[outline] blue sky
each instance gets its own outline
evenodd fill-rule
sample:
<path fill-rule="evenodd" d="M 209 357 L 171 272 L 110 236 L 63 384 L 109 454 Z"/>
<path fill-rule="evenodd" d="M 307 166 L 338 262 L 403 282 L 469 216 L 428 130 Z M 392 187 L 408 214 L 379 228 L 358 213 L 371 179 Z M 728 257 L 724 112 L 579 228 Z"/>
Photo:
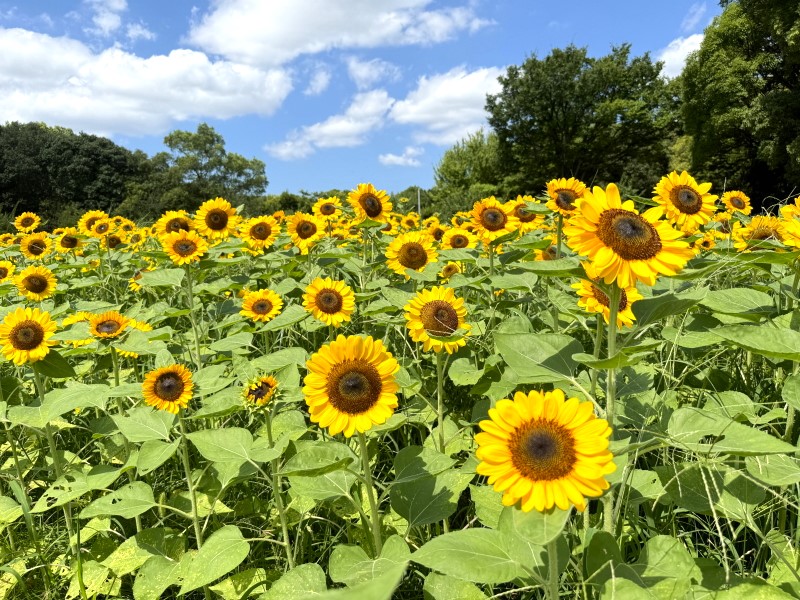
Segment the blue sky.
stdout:
<path fill-rule="evenodd" d="M 103 0 L 0 0 L 0 117 L 5 121 L 38 121 L 111 137 L 117 143 L 152 154 L 164 150 L 163 136 L 174 129 L 194 130 L 199 122 L 208 122 L 224 137 L 227 150 L 265 161 L 269 192 L 350 188 L 367 181 L 395 193 L 411 185 L 433 186 L 434 168 L 447 148 L 485 124 L 484 97 L 499 90 L 497 79 L 509 65 L 522 63 L 532 53 L 543 58 L 553 48 L 574 44 L 588 47 L 591 56 L 607 55 L 613 45 L 630 42 L 634 56 L 646 52 L 665 61 L 664 76 L 678 74 L 688 53 L 700 46 L 703 28 L 721 11 L 717 1 L 677 0 L 577 0 L 557 2 L 538 0 Z"/>

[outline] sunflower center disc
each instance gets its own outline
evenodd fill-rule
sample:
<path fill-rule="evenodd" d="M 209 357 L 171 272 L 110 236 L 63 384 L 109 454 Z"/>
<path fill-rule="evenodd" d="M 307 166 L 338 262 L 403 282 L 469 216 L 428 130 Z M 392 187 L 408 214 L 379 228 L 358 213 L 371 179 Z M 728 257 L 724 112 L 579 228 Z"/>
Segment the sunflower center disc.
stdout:
<path fill-rule="evenodd" d="M 435 300 L 427 303 L 420 309 L 420 319 L 424 327 L 428 334 L 436 336 L 448 336 L 455 332 L 459 325 L 459 320 L 456 310 L 447 302 L 443 300 Z"/>
<path fill-rule="evenodd" d="M 604 293 L 599 287 L 592 285 L 593 294 L 596 300 L 605 307 L 610 307 L 610 300 L 607 294 Z M 625 291 L 621 289 L 621 294 L 618 306 L 618 312 L 622 312 L 627 306 L 627 295 Z"/>
<path fill-rule="evenodd" d="M 329 373 L 327 389 L 331 404 L 339 411 L 350 415 L 363 414 L 375 405 L 380 397 L 382 387 L 381 378 L 374 365 L 358 360 L 347 360 L 334 366 Z"/>
<path fill-rule="evenodd" d="M 265 381 L 261 381 L 257 386 L 250 388 L 248 394 L 250 398 L 254 401 L 258 401 L 262 399 L 269 393 L 272 388 L 269 382 Z"/>
<path fill-rule="evenodd" d="M 458 249 L 467 247 L 469 242 L 465 235 L 456 234 L 451 239 L 451 247 Z"/>
<path fill-rule="evenodd" d="M 20 323 L 13 328 L 10 337 L 12 344 L 15 349 L 28 351 L 37 348 L 44 339 L 44 331 L 41 325 L 35 321 L 27 320 Z"/>
<path fill-rule="evenodd" d="M 45 252 L 46 247 L 44 243 L 40 240 L 36 240 L 31 242 L 28 249 L 30 253 L 36 256 L 40 255 Z"/>
<path fill-rule="evenodd" d="M 61 247 L 71 249 L 76 247 L 78 243 L 78 239 L 76 237 L 68 235 L 64 235 L 61 239 L 60 243 Z"/>
<path fill-rule="evenodd" d="M 268 314 L 272 310 L 273 306 L 271 302 L 265 299 L 261 299 L 256 301 L 252 306 L 252 311 L 257 314 Z"/>
<path fill-rule="evenodd" d="M 657 255 L 661 250 L 662 246 L 660 238 L 655 228 L 642 217 L 631 212 L 620 209 L 609 209 L 601 212 L 597 230 L 598 238 L 624 260 L 647 260 Z"/>
<path fill-rule="evenodd" d="M 343 299 L 340 293 L 331 289 L 325 289 L 318 294 L 316 298 L 316 304 L 318 309 L 328 314 L 334 314 L 340 311 L 343 305 Z"/>
<path fill-rule="evenodd" d="M 521 425 L 511 437 L 509 447 L 511 451 L 513 464 L 522 475 L 533 481 L 541 481 L 556 480 L 570 473 L 577 459 L 575 452 L 575 440 L 569 431 L 558 423 L 542 419 L 537 419 Z"/>
<path fill-rule="evenodd" d="M 109 236 L 107 241 L 108 247 L 112 249 L 122 243 L 122 239 L 115 235 L 110 235 L 112 236 Z"/>
<path fill-rule="evenodd" d="M 187 240 L 181 240 L 175 244 L 174 249 L 179 256 L 185 257 L 190 255 L 197 250 L 197 246 L 194 242 Z"/>
<path fill-rule="evenodd" d="M 184 219 L 180 218 L 174 218 L 167 222 L 165 229 L 169 232 L 177 232 L 183 230 L 189 231 L 189 226 L 188 222 Z"/>
<path fill-rule="evenodd" d="M 92 217 L 86 221 L 85 226 L 87 230 L 91 230 L 96 222 L 98 221 L 99 217 Z"/>
<path fill-rule="evenodd" d="M 109 228 L 109 224 L 101 224 L 96 227 L 96 233 L 104 234 L 104 233 L 108 232 Z"/>
<path fill-rule="evenodd" d="M 184 384 L 179 375 L 170 372 L 160 375 L 156 380 L 154 387 L 154 393 L 159 399 L 167 401 L 175 401 L 180 397 L 184 389 Z"/>
<path fill-rule="evenodd" d="M 0 280 L 1 280 L 5 279 L 8 275 L 8 269 L 5 267 L 0 267 Z"/>
<path fill-rule="evenodd" d="M 112 320 L 106 320 L 97 325 L 96 329 L 101 333 L 108 334 L 112 334 L 116 332 L 120 329 L 120 323 L 116 321 Z"/>
<path fill-rule="evenodd" d="M 507 221 L 507 217 L 503 211 L 495 208 L 487 208 L 481 215 L 481 220 L 484 227 L 490 231 L 496 231 L 505 227 Z"/>
<path fill-rule="evenodd" d="M 752 240 L 779 240 L 779 237 L 774 229 L 770 227 L 761 225 L 755 228 L 752 232 L 749 239 Z"/>
<path fill-rule="evenodd" d="M 296 229 L 298 236 L 302 239 L 306 239 L 310 237 L 316 233 L 317 229 L 316 225 L 308 221 L 303 221 L 298 225 Z"/>
<path fill-rule="evenodd" d="M 436 241 L 440 241 L 443 237 L 444 233 L 445 233 L 443 229 L 439 227 L 437 227 L 433 229 L 432 233 L 433 237 Z"/>
<path fill-rule="evenodd" d="M 262 241 L 267 239 L 271 233 L 271 228 L 268 224 L 264 223 L 259 223 L 250 229 L 250 236 L 254 238 Z"/>
<path fill-rule="evenodd" d="M 574 191 L 570 190 L 558 190 L 556 194 L 555 204 L 563 210 L 568 211 L 572 211 L 576 208 L 574 202 L 577 196 Z"/>
<path fill-rule="evenodd" d="M 336 211 L 336 206 L 331 203 L 325 203 L 320 207 L 320 211 L 322 215 L 327 216 L 334 214 Z"/>
<path fill-rule="evenodd" d="M 24 217 L 21 221 L 21 225 L 26 228 L 31 226 L 34 222 L 34 219 L 30 217 Z"/>
<path fill-rule="evenodd" d="M 398 260 L 402 266 L 416 270 L 421 268 L 428 263 L 427 253 L 421 244 L 414 242 L 403 244 L 398 254 Z"/>
<path fill-rule="evenodd" d="M 441 274 L 446 278 L 448 278 L 459 272 L 459 267 L 455 265 L 446 265 Z"/>
<path fill-rule="evenodd" d="M 745 207 L 745 203 L 741 198 L 737 197 L 734 197 L 730 199 L 730 201 L 731 205 L 738 209 L 742 209 Z"/>
<path fill-rule="evenodd" d="M 45 291 L 48 287 L 48 283 L 47 279 L 41 276 L 37 275 L 29 275 L 23 280 L 23 284 L 26 289 L 30 292 L 35 293 L 41 293 Z"/>
<path fill-rule="evenodd" d="M 521 222 L 526 223 L 533 221 L 537 215 L 535 213 L 527 209 L 523 206 L 518 206 L 515 210 L 515 215 Z"/>
<path fill-rule="evenodd" d="M 226 211 L 219 209 L 215 209 L 208 212 L 205 219 L 205 222 L 208 227 L 213 230 L 223 230 L 227 225 L 229 217 Z"/>
<path fill-rule="evenodd" d="M 702 198 L 697 192 L 690 187 L 686 186 L 678 186 L 670 192 L 670 198 L 674 206 L 681 212 L 687 214 L 695 214 L 702 209 Z"/>
<path fill-rule="evenodd" d="M 363 209 L 370 218 L 373 218 L 381 214 L 382 210 L 382 204 L 378 198 L 371 194 L 367 194 L 361 197 L 360 203 Z"/>
<path fill-rule="evenodd" d="M 542 254 L 542 259 L 546 261 L 552 260 L 556 260 L 557 256 L 556 246 L 552 245 L 546 249 Z"/>

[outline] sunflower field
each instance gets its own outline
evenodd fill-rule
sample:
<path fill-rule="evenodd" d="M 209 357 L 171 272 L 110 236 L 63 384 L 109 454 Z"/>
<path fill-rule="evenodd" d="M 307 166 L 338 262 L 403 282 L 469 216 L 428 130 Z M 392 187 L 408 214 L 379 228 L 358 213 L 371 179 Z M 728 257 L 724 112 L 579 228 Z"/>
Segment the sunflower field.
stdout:
<path fill-rule="evenodd" d="M 575 178 L 550 180 L 540 197 L 484 198 L 450 220 L 396 212 L 387 193 L 364 182 L 344 197 L 320 198 L 310 213 L 245 216 L 222 197 L 206 201 L 194 214 L 170 210 L 154 223 L 138 223 L 90 210 L 72 227 L 47 232 L 34 212 L 16 215 L 13 232 L 0 234 L 0 599 L 386 599 L 473 600 L 482 599 L 800 598 L 800 491 L 796 415 L 800 406 L 800 198 L 774 215 L 751 215 L 750 199 L 740 190 L 717 195 L 686 172 L 672 172 L 647 197 L 624 198 L 615 184 L 590 189 Z"/>

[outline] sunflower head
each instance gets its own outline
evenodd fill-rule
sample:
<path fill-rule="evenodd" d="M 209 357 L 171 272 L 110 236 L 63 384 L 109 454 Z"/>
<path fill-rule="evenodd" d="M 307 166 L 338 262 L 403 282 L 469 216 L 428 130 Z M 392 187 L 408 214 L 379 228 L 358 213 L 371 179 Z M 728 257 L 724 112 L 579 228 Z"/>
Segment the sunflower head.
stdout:
<path fill-rule="evenodd" d="M 457 262 L 449 261 L 443 268 L 438 275 L 442 281 L 448 281 L 453 275 L 464 272 L 464 267 L 461 262 Z"/>
<path fill-rule="evenodd" d="M 242 222 L 239 228 L 239 236 L 247 245 L 250 250 L 260 251 L 272 245 L 280 231 L 280 227 L 276 219 L 272 216 L 257 216 Z"/>
<path fill-rule="evenodd" d="M 737 212 L 748 216 L 752 210 L 750 199 L 743 191 L 733 190 L 724 193 L 721 199 L 726 209 L 730 213 L 735 213 Z"/>
<path fill-rule="evenodd" d="M 774 242 L 780 244 L 784 244 L 787 238 L 786 231 L 784 224 L 779 218 L 768 215 L 757 215 L 745 226 L 732 229 L 732 237 L 736 250 L 744 252 L 762 249 L 768 245 L 761 242 Z"/>
<path fill-rule="evenodd" d="M 518 195 L 517 198 L 508 202 L 512 210 L 512 214 L 518 219 L 520 232 L 524 233 L 535 230 L 540 228 L 545 217 L 537 213 L 527 207 L 529 203 L 534 204 L 539 204 L 541 203 L 530 195 Z"/>
<path fill-rule="evenodd" d="M 55 242 L 55 247 L 56 251 L 62 254 L 70 252 L 78 253 L 82 247 L 83 243 L 76 228 L 68 227 L 63 230 L 58 236 Z"/>
<path fill-rule="evenodd" d="M 319 320 L 334 327 L 340 327 L 345 321 L 349 321 L 354 310 L 355 298 L 353 290 L 342 281 L 336 281 L 331 278 L 317 278 L 307 287 L 303 297 L 303 307 Z"/>
<path fill-rule="evenodd" d="M 116 311 L 108 311 L 101 314 L 93 315 L 89 317 L 90 333 L 95 337 L 101 339 L 109 339 L 116 338 L 123 334 L 128 325 L 131 320 Z"/>
<path fill-rule="evenodd" d="M 440 244 L 440 249 L 457 249 L 476 248 L 478 241 L 477 236 L 467 229 L 460 227 L 454 227 L 447 230 L 442 236 Z"/>
<path fill-rule="evenodd" d="M 680 174 L 674 171 L 661 179 L 654 189 L 654 200 L 659 206 L 670 222 L 690 231 L 695 230 L 700 226 L 709 222 L 716 209 L 715 204 L 718 196 L 707 193 L 711 187 L 711 183 L 698 184 L 694 178 L 685 171 Z"/>
<path fill-rule="evenodd" d="M 151 371 L 145 376 L 142 387 L 145 403 L 158 409 L 177 414 L 181 408 L 186 409 L 192 396 L 193 386 L 191 372 L 181 364 L 174 364 Z"/>
<path fill-rule="evenodd" d="M 312 207 L 312 213 L 319 218 L 323 220 L 338 220 L 342 213 L 342 203 L 339 197 L 335 196 L 330 196 L 332 197 L 319 198 Z"/>
<path fill-rule="evenodd" d="M 583 265 L 588 278 L 570 286 L 578 292 L 578 306 L 591 313 L 598 313 L 602 315 L 606 324 L 610 321 L 611 306 L 609 297 L 605 290 L 601 289 L 598 282 L 599 278 L 595 267 L 590 263 L 584 261 Z M 635 286 L 619 290 L 616 322 L 618 327 L 632 327 L 635 317 L 632 311 L 632 303 L 643 298 Z"/>
<path fill-rule="evenodd" d="M 244 292 L 243 303 L 240 314 L 256 321 L 265 323 L 271 320 L 280 313 L 283 306 L 283 300 L 273 291 L 266 289 Z"/>
<path fill-rule="evenodd" d="M 472 212 L 472 223 L 478 236 L 486 243 L 490 242 L 506 234 L 516 231 L 519 225 L 519 220 L 514 214 L 514 208 L 506 204 L 501 203 L 492 195 L 475 203 Z"/>
<path fill-rule="evenodd" d="M 592 402 L 580 402 L 577 397 L 566 400 L 563 392 L 557 389 L 550 392 L 532 391 L 526 394 L 517 391 L 513 400 L 505 399 L 498 401 L 495 407 L 489 410 L 489 419 L 480 422 L 481 432 L 474 437 L 478 445 L 476 456 L 481 461 L 476 470 L 478 474 L 485 475 L 495 490 L 503 493 L 502 502 L 506 507 L 519 503 L 522 511 L 546 511 L 556 506 L 564 511 L 573 505 L 580 511 L 586 510 L 586 497 L 598 497 L 611 486 L 604 477 L 617 469 L 607 443 L 612 430 L 606 421 L 595 417 Z"/>
<path fill-rule="evenodd" d="M 160 238 L 161 243 L 164 250 L 175 264 L 182 265 L 198 262 L 208 250 L 208 242 L 194 231 L 180 230 L 176 232 L 168 234 Z"/>
<path fill-rule="evenodd" d="M 35 231 L 41 223 L 41 218 L 36 213 L 30 212 L 23 212 L 15 218 L 14 225 L 17 230 L 22 233 L 29 233 Z"/>
<path fill-rule="evenodd" d="M 429 263 L 437 261 L 438 255 L 427 232 L 416 231 L 401 234 L 388 245 L 385 252 L 388 267 L 397 273 L 409 279 L 405 269 L 410 269 L 421 272 Z"/>
<path fill-rule="evenodd" d="M 53 295 L 55 291 L 57 281 L 51 270 L 44 267 L 38 266 L 29 266 L 18 273 L 14 280 L 19 293 L 30 300 L 41 301 Z"/>
<path fill-rule="evenodd" d="M 56 325 L 48 313 L 36 308 L 20 308 L 6 315 L 0 327 L 0 342 L 1 350 L 6 359 L 18 365 L 35 362 L 44 358 L 50 352 L 50 347 L 58 343 L 50 339 L 56 331 Z"/>
<path fill-rule="evenodd" d="M 309 251 L 325 234 L 325 223 L 313 215 L 299 212 L 291 216 L 288 221 L 287 230 L 291 238 L 292 242 L 300 251 L 301 255 L 307 255 Z"/>
<path fill-rule="evenodd" d="M 379 222 L 386 222 L 389 214 L 392 209 L 392 205 L 385 190 L 378 190 L 370 183 L 357 184 L 357 188 L 348 194 L 347 201 L 352 207 L 355 213 L 357 223 L 368 219 Z"/>
<path fill-rule="evenodd" d="M 92 235 L 92 230 L 96 222 L 100 219 L 105 219 L 110 216 L 105 211 L 97 210 L 91 210 L 84 213 L 80 218 L 77 225 L 78 230 L 84 235 Z"/>
<path fill-rule="evenodd" d="M 395 374 L 399 369 L 399 364 L 384 347 L 382 342 L 371 337 L 352 336 L 348 337 L 340 335 L 336 340 L 321 348 L 305 363 L 309 372 L 305 377 L 303 391 L 309 410 L 311 421 L 328 430 L 330 436 L 342 432 L 349 438 L 357 431 L 363 433 L 375 425 L 384 423 L 393 413 L 398 404 L 396 393 L 400 387 L 395 380 Z"/>
<path fill-rule="evenodd" d="M 261 407 L 266 406 L 276 393 L 278 386 L 278 381 L 273 377 L 269 375 L 265 375 L 257 378 L 249 382 L 243 389 L 243 399 L 248 406 Z"/>
<path fill-rule="evenodd" d="M 431 289 L 422 290 L 404 307 L 409 333 L 413 341 L 422 343 L 425 351 L 432 350 L 436 352 L 446 351 L 450 355 L 466 344 L 466 338 L 471 328 L 465 321 L 466 311 L 463 299 L 455 296 L 453 289 L 438 286 Z"/>
<path fill-rule="evenodd" d="M 13 263 L 7 260 L 0 260 L 0 284 L 10 280 L 14 273 L 16 267 Z"/>
<path fill-rule="evenodd" d="M 195 229 L 202 235 L 209 239 L 218 240 L 227 238 L 236 231 L 238 223 L 239 217 L 236 213 L 236 209 L 226 200 L 218 197 L 204 202 L 199 208 L 193 221 Z"/>
<path fill-rule="evenodd" d="M 576 178 L 559 178 L 547 182 L 547 194 L 549 198 L 546 206 L 553 211 L 564 216 L 569 216 L 573 214 L 576 208 L 578 199 L 582 197 L 587 190 L 586 185 Z"/>
<path fill-rule="evenodd" d="M 46 232 L 39 232 L 25 235 L 20 242 L 20 249 L 24 256 L 30 260 L 40 260 L 46 257 L 50 252 L 52 248 L 52 241 Z"/>

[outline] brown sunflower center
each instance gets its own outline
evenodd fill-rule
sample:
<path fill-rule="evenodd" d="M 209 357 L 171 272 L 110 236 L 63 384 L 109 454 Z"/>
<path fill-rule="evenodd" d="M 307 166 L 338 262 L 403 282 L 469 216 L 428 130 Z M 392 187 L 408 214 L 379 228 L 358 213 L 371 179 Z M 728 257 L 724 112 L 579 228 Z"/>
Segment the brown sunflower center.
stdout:
<path fill-rule="evenodd" d="M 38 256 L 44 253 L 46 249 L 46 244 L 41 239 L 37 239 L 30 242 L 28 249 L 29 253 L 35 256 Z"/>
<path fill-rule="evenodd" d="M 561 209 L 565 211 L 573 211 L 576 207 L 574 203 L 577 197 L 575 190 L 565 189 L 560 189 L 556 191 L 555 204 Z"/>
<path fill-rule="evenodd" d="M 542 252 L 542 260 L 548 261 L 551 260 L 556 260 L 557 256 L 557 249 L 555 245 L 552 245 Z"/>
<path fill-rule="evenodd" d="M 460 273 L 460 269 L 457 265 L 453 264 L 447 264 L 444 268 L 441 275 L 445 278 L 449 278 L 455 274 Z"/>
<path fill-rule="evenodd" d="M 738 209 L 744 209 L 746 205 L 743 199 L 739 197 L 735 196 L 730 198 L 730 204 L 734 207 Z"/>
<path fill-rule="evenodd" d="M 325 216 L 329 216 L 335 214 L 336 210 L 337 210 L 336 206 L 332 203 L 325 203 L 320 206 L 319 210 L 321 214 Z"/>
<path fill-rule="evenodd" d="M 142 239 L 141 235 L 137 233 L 131 236 L 130 235 L 129 242 L 131 244 L 135 244 L 139 243 Z"/>
<path fill-rule="evenodd" d="M 564 427 L 551 421 L 543 419 L 536 419 L 523 424 L 510 436 L 509 445 L 513 464 L 520 474 L 533 481 L 549 481 L 561 478 L 569 474 L 577 461 L 574 436 Z"/>
<path fill-rule="evenodd" d="M 109 224 L 105 223 L 100 223 L 95 227 L 94 231 L 99 234 L 104 234 L 108 232 L 110 228 Z"/>
<path fill-rule="evenodd" d="M 257 402 L 263 399 L 270 394 L 274 387 L 269 381 L 262 381 L 257 384 L 248 390 L 248 396 L 253 402 Z"/>
<path fill-rule="evenodd" d="M 469 239 L 465 235 L 461 234 L 455 234 L 450 239 L 450 247 L 457 249 L 466 248 L 469 244 Z"/>
<path fill-rule="evenodd" d="M 26 228 L 32 226 L 35 222 L 35 221 L 32 217 L 28 216 L 22 218 L 20 222 L 21 226 Z"/>
<path fill-rule="evenodd" d="M 314 235 L 317 231 L 317 226 L 313 222 L 309 221 L 301 221 L 296 228 L 297 235 L 302 239 L 307 239 Z"/>
<path fill-rule="evenodd" d="M 72 249 L 77 247 L 79 241 L 77 237 L 69 235 L 64 235 L 60 240 L 60 244 L 62 248 Z"/>
<path fill-rule="evenodd" d="M 178 241 L 173 245 L 173 249 L 175 253 L 182 257 L 187 257 L 192 255 L 197 249 L 197 245 L 194 241 L 187 239 L 183 239 Z"/>
<path fill-rule="evenodd" d="M 44 276 L 32 274 L 25 277 L 22 281 L 22 285 L 27 291 L 38 294 L 44 292 L 48 287 L 48 281 Z"/>
<path fill-rule="evenodd" d="M 514 214 L 521 222 L 526 223 L 533 221 L 537 214 L 529 210 L 522 205 L 515 207 Z"/>
<path fill-rule="evenodd" d="M 87 230 L 91 230 L 94 225 L 99 219 L 101 217 L 91 217 L 85 221 L 85 226 Z"/>
<path fill-rule="evenodd" d="M 662 250 L 662 244 L 659 235 L 654 226 L 642 217 L 632 212 L 621 209 L 608 209 L 601 213 L 597 229 L 598 238 L 624 260 L 646 260 L 654 257 Z"/>
<path fill-rule="evenodd" d="M 250 237 L 262 241 L 268 239 L 272 231 L 270 225 L 264 222 L 259 222 L 250 228 L 249 233 Z"/>
<path fill-rule="evenodd" d="M 343 297 L 338 291 L 331 289 L 324 289 L 317 294 L 315 301 L 315 303 L 318 309 L 327 314 L 334 314 L 342 310 L 343 304 Z"/>
<path fill-rule="evenodd" d="M 445 232 L 441 227 L 435 227 L 432 231 L 432 236 L 436 241 L 440 241 L 442 239 Z"/>
<path fill-rule="evenodd" d="M 610 307 L 610 300 L 607 294 L 597 286 L 592 285 L 593 294 L 596 300 L 605 307 Z M 622 312 L 627 307 L 628 299 L 625 290 L 621 289 L 621 294 L 618 305 L 618 312 Z"/>
<path fill-rule="evenodd" d="M 480 220 L 483 227 L 490 231 L 496 231 L 504 228 L 508 219 L 506 214 L 503 211 L 496 208 L 486 208 L 481 214 Z"/>
<path fill-rule="evenodd" d="M 8 277 L 8 275 L 9 271 L 7 267 L 1 266 L 0 267 L 0 280 L 2 280 Z"/>
<path fill-rule="evenodd" d="M 108 247 L 112 249 L 117 247 L 118 245 L 122 243 L 122 239 L 119 236 L 111 234 L 113 235 L 108 236 L 107 241 Z"/>
<path fill-rule="evenodd" d="M 228 213 L 224 209 L 216 208 L 209 210 L 204 219 L 206 225 L 211 229 L 215 231 L 220 231 L 225 229 L 228 223 L 229 217 Z"/>
<path fill-rule="evenodd" d="M 251 310 L 256 314 L 267 315 L 273 308 L 273 304 L 267 299 L 262 298 L 254 302 Z"/>
<path fill-rule="evenodd" d="M 44 339 L 45 332 L 41 324 L 33 320 L 25 320 L 14 326 L 9 336 L 9 339 L 13 347 L 17 350 L 29 351 L 38 347 Z"/>
<path fill-rule="evenodd" d="M 702 197 L 692 187 L 684 185 L 680 185 L 673 188 L 670 192 L 670 199 L 673 205 L 681 212 L 685 214 L 695 214 L 702 209 Z"/>
<path fill-rule="evenodd" d="M 107 320 L 103 321 L 96 326 L 97 331 L 104 334 L 112 334 L 117 332 L 121 327 L 121 323 L 117 321 L 112 319 Z"/>
<path fill-rule="evenodd" d="M 185 385 L 182 379 L 177 373 L 171 372 L 166 372 L 158 376 L 153 387 L 153 393 L 161 400 L 171 402 L 176 401 L 184 391 Z"/>
<path fill-rule="evenodd" d="M 372 194 L 368 193 L 361 196 L 359 203 L 369 217 L 373 218 L 381 214 L 383 206 L 379 198 Z"/>
<path fill-rule="evenodd" d="M 409 242 L 402 245 L 398 253 L 398 262 L 404 267 L 416 270 L 420 269 L 428 263 L 428 256 L 426 250 L 420 243 L 414 242 Z"/>
<path fill-rule="evenodd" d="M 455 309 L 447 302 L 443 300 L 433 300 L 425 304 L 420 310 L 420 319 L 427 333 L 436 336 L 449 336 L 458 329 L 459 323 L 458 315 Z"/>
<path fill-rule="evenodd" d="M 171 219 L 166 223 L 165 228 L 168 233 L 181 231 L 182 230 L 189 231 L 190 227 L 188 219 L 180 217 L 176 217 Z"/>
<path fill-rule="evenodd" d="M 360 359 L 347 359 L 333 366 L 328 374 L 326 390 L 330 401 L 334 408 L 341 412 L 351 415 L 363 414 L 375 405 L 379 399 L 383 387 L 381 377 L 375 366 L 370 363 Z"/>

